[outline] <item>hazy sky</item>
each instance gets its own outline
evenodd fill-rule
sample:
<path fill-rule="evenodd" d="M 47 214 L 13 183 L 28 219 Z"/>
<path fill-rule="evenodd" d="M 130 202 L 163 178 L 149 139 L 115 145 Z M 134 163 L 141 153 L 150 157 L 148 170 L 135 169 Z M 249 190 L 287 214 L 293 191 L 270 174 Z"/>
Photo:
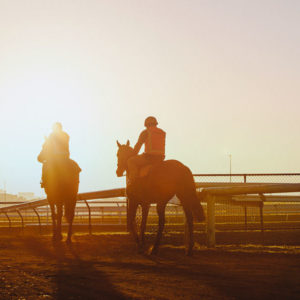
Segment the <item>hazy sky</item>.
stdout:
<path fill-rule="evenodd" d="M 159 119 L 159 124 L 167 133 L 167 158 L 176 158 L 191 168 L 194 173 L 229 173 L 229 154 L 232 154 L 232 172 L 300 172 L 300 1 L 284 0 L 234 1 L 192 0 L 106 1 L 96 0 L 28 1 L 0 0 L 0 189 L 5 185 L 9 193 L 32 191 L 39 195 L 43 193 L 39 185 L 41 166 L 36 160 L 45 135 L 49 135 L 53 122 L 60 121 L 71 137 L 70 144 L 71 156 L 82 167 L 80 192 L 125 186 L 124 178 L 116 178 L 116 139 L 123 143 L 128 139 L 134 144 L 143 126 L 144 118 L 153 114 Z"/>

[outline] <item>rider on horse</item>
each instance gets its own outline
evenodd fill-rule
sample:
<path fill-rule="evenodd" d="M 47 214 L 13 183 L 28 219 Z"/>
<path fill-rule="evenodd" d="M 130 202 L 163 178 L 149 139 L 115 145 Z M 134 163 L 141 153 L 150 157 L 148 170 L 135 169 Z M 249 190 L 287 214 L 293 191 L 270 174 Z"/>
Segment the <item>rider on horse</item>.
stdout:
<path fill-rule="evenodd" d="M 69 158 L 70 154 L 69 149 L 69 140 L 70 138 L 68 134 L 62 130 L 62 124 L 58 122 L 54 123 L 54 124 L 52 128 L 53 130 L 51 134 L 49 135 L 48 139 L 52 146 L 53 153 L 52 153 L 54 158 Z"/>
<path fill-rule="evenodd" d="M 47 159 L 47 161 L 39 161 L 43 163 L 41 188 L 45 186 L 46 181 L 48 165 L 47 163 L 50 160 L 59 164 L 61 161 L 69 159 L 70 155 L 69 148 L 69 139 L 70 139 L 68 134 L 62 130 L 62 124 L 58 122 L 57 122 L 53 124 L 52 128 L 52 132 L 47 139 L 47 141 L 50 147 L 51 151 Z"/>
<path fill-rule="evenodd" d="M 193 217 L 201 223 L 204 219 L 204 213 L 198 197 L 192 172 L 187 166 L 176 160 L 164 160 L 165 156 L 165 139 L 166 133 L 161 129 L 157 128 L 157 120 L 153 117 L 148 117 L 145 121 L 146 130 L 141 133 L 138 141 L 134 148 L 130 147 L 130 141 L 122 145 L 117 141 L 118 148 L 117 155 L 118 160 L 116 173 L 118 177 L 122 177 L 126 170 L 129 180 L 126 185 L 126 194 L 128 201 L 128 208 L 127 212 L 128 228 L 137 243 L 140 251 L 145 244 L 145 234 L 147 218 L 151 204 L 156 204 L 156 208 L 159 219 L 158 224 L 158 229 L 155 242 L 151 251 L 152 254 L 157 253 L 163 231 L 165 220 L 165 211 L 167 203 L 175 196 L 179 199 L 185 213 L 188 231 L 187 246 L 187 254 L 191 256 L 193 247 Z M 138 206 L 142 207 L 142 217 L 140 229 L 140 235 L 137 234 L 136 225 L 136 215 Z M 141 155 L 137 155 L 140 149 L 143 144 L 145 144 L 145 152 Z M 146 166 L 139 170 L 140 167 L 149 164 L 150 167 Z M 155 163 L 155 167 L 150 165 Z"/>
<path fill-rule="evenodd" d="M 164 161 L 165 157 L 165 143 L 166 133 L 161 129 L 157 127 L 158 123 L 155 117 L 151 116 L 145 119 L 144 125 L 146 129 L 142 131 L 136 144 L 134 148 L 136 155 L 132 157 L 128 160 L 128 168 L 129 182 L 130 184 L 134 183 L 139 176 L 139 170 L 145 165 L 158 163 Z M 143 144 L 145 145 L 145 150 L 143 154 L 139 155 L 138 154 Z"/>

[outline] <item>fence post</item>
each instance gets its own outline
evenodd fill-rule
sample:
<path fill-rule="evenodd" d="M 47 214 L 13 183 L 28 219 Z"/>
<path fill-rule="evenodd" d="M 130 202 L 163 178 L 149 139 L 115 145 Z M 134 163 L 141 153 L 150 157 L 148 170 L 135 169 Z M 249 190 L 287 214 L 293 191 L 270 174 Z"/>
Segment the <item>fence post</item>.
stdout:
<path fill-rule="evenodd" d="M 261 232 L 264 233 L 264 224 L 263 215 L 263 211 L 264 201 L 266 201 L 266 196 L 265 198 L 264 194 L 259 194 L 259 195 L 261 199 L 262 200 L 259 208 L 260 210 L 260 218 L 261 228 Z"/>
<path fill-rule="evenodd" d="M 21 219 L 22 225 L 22 230 L 24 230 L 24 222 L 23 217 L 20 211 L 18 209 L 16 210 L 19 215 Z"/>
<path fill-rule="evenodd" d="M 11 229 L 11 221 L 8 214 L 6 212 L 3 214 L 5 214 L 9 222 L 9 229 Z"/>
<path fill-rule="evenodd" d="M 39 232 L 41 235 L 42 230 L 41 226 L 41 222 L 40 217 L 36 209 L 34 207 L 33 210 L 37 216 L 38 217 L 39 227 Z"/>
<path fill-rule="evenodd" d="M 215 200 L 216 196 L 207 194 L 209 195 L 206 196 L 207 204 L 207 245 L 210 249 L 211 248 L 215 247 Z"/>
<path fill-rule="evenodd" d="M 89 205 L 86 199 L 84 199 L 84 201 L 88 209 L 89 217 L 89 233 L 91 236 L 92 232 L 91 217 L 91 210 Z"/>

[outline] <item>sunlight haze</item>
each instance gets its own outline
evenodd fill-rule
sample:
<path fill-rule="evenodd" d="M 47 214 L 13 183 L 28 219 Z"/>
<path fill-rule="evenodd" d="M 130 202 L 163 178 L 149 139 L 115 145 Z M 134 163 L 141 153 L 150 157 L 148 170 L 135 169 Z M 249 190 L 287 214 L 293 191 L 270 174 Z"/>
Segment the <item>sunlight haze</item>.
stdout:
<path fill-rule="evenodd" d="M 300 117 L 300 59 L 300 1 L 155 1 L 10 1 L 0 0 L 0 174 L 0 189 L 6 188 L 8 193 L 34 192 L 38 195 L 44 195 L 39 184 L 42 166 L 37 160 L 45 136 L 49 135 L 53 123 L 59 120 L 70 137 L 70 155 L 82 168 L 79 191 L 84 192 L 125 186 L 125 178 L 116 178 L 116 139 L 125 144 L 128 138 L 133 146 L 143 128 L 145 116 L 156 115 L 160 127 L 167 132 L 166 149 L 167 158 L 175 158 L 189 166 L 194 173 L 229 173 L 229 154 L 232 154 L 232 172 L 300 172 Z"/>

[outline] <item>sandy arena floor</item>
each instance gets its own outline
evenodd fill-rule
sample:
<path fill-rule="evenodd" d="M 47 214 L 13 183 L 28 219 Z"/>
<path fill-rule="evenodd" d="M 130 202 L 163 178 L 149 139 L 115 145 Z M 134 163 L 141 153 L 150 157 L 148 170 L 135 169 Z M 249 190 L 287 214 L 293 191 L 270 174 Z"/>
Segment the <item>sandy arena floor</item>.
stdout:
<path fill-rule="evenodd" d="M 135 246 L 128 234 L 114 234 L 110 233 L 89 235 L 85 234 L 74 234 L 72 248 L 63 243 L 54 247 L 50 235 L 2 235 L 0 242 L 0 299 L 257 299 L 300 299 L 300 245 L 269 246 L 262 246 L 251 244 L 234 245 L 230 244 L 224 244 L 213 249 L 208 249 L 204 246 L 196 245 L 195 253 L 192 258 L 185 256 L 182 244 L 182 234 L 170 234 L 165 236 L 158 256 L 152 257 L 147 255 L 137 254 Z M 153 240 L 153 236 L 147 235 L 148 240 Z"/>

